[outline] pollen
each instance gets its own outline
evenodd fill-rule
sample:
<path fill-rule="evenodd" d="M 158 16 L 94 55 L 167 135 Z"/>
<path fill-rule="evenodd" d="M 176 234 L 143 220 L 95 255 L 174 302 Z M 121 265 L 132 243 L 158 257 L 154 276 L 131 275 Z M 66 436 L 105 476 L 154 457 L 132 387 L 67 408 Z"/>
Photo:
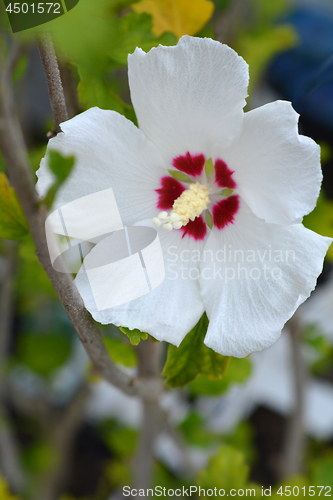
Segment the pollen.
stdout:
<path fill-rule="evenodd" d="M 203 211 L 207 209 L 208 205 L 210 202 L 209 193 L 210 195 L 209 189 L 204 185 L 197 182 L 195 184 L 191 184 L 187 190 L 183 191 L 181 195 L 175 200 L 171 214 L 175 214 L 179 215 L 181 223 L 184 227 L 189 221 L 189 220 L 193 221 L 196 217 L 200 216 Z"/>
<path fill-rule="evenodd" d="M 193 221 L 196 217 L 200 216 L 203 211 L 207 208 L 210 201 L 209 195 L 210 193 L 208 188 L 204 185 L 197 182 L 195 184 L 191 184 L 187 190 L 183 191 L 181 195 L 176 199 L 173 205 L 173 209 L 169 214 L 165 211 L 159 213 L 157 217 L 153 218 L 153 223 L 155 227 L 159 227 L 162 225 L 164 230 L 169 232 L 173 229 L 179 229 L 187 224 L 191 220 Z"/>

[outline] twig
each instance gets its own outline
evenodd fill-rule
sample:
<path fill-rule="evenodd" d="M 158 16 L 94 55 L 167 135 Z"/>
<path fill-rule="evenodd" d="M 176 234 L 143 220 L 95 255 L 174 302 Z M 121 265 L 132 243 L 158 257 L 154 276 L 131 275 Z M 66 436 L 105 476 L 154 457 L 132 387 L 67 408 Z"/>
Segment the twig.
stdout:
<path fill-rule="evenodd" d="M 10 81 L 10 72 L 7 64 L 1 76 L 0 99 L 0 146 L 7 165 L 12 183 L 16 189 L 20 202 L 25 213 L 36 248 L 36 252 L 40 262 L 51 282 L 91 361 L 102 377 L 129 395 L 144 395 L 152 391 L 160 391 L 159 385 L 154 383 L 148 386 L 133 379 L 117 368 L 110 358 L 97 326 L 89 313 L 85 308 L 82 299 L 69 274 L 59 273 L 53 269 L 49 256 L 45 233 L 46 208 L 40 205 L 40 201 L 35 190 L 32 174 L 27 158 L 27 153 L 20 125 L 12 105 Z"/>
<path fill-rule="evenodd" d="M 294 383 L 294 391 L 295 403 L 294 410 L 288 421 L 285 439 L 285 445 L 281 465 L 281 477 L 283 478 L 297 474 L 302 473 L 306 438 L 304 423 L 304 399 L 306 376 L 304 361 L 302 357 L 300 336 L 301 330 L 296 313 L 288 323 L 290 331 L 292 354 L 292 364 Z"/>
<path fill-rule="evenodd" d="M 25 478 L 19 462 L 19 454 L 18 447 L 14 433 L 9 423 L 5 401 L 7 393 L 7 389 L 5 377 L 6 364 L 12 328 L 13 310 L 13 297 L 12 288 L 16 265 L 16 244 L 12 242 L 4 242 L 4 256 L 5 272 L 2 280 L 0 280 L 0 420 L 0 467 L 11 488 L 14 492 L 21 493 L 24 487 L 25 482 Z"/>
<path fill-rule="evenodd" d="M 51 107 L 55 126 L 55 133 L 63 132 L 62 131 L 59 124 L 69 119 L 68 116 L 61 78 L 56 55 L 51 37 L 49 34 L 40 34 L 37 38 L 37 43 L 43 67 L 47 85 Z"/>
<path fill-rule="evenodd" d="M 64 486 L 69 473 L 72 459 L 74 441 L 79 427 L 84 418 L 84 414 L 83 410 L 90 391 L 85 383 L 66 409 L 61 417 L 54 411 L 45 433 L 46 439 L 51 440 L 53 458 L 54 464 L 51 470 L 47 472 L 42 481 L 35 496 L 35 500 L 57 500 L 63 491 Z"/>
<path fill-rule="evenodd" d="M 143 398 L 143 419 L 138 448 L 136 456 L 134 460 L 133 478 L 133 482 L 136 489 L 147 489 L 151 484 L 154 460 L 154 446 L 156 439 L 160 433 L 163 420 L 163 414 L 159 404 L 158 397 L 152 397 L 151 394 L 149 398 Z M 160 361 L 162 344 L 153 342 L 149 339 L 143 343 L 140 343 L 138 347 L 139 363 L 139 377 L 143 380 L 147 381 L 151 378 L 157 377 L 160 372 Z"/>

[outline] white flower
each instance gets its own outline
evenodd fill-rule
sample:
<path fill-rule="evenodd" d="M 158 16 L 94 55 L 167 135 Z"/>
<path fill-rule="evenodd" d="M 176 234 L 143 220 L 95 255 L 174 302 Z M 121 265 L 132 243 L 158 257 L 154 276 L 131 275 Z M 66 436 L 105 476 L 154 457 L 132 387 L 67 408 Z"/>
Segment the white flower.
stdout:
<path fill-rule="evenodd" d="M 178 346 L 206 310 L 210 323 L 204 343 L 221 354 L 242 357 L 270 346 L 277 340 L 284 324 L 310 293 L 322 268 L 323 258 L 331 241 L 304 228 L 301 222 L 303 216 L 314 209 L 322 181 L 319 147 L 309 138 L 297 135 L 298 116 L 289 103 L 278 101 L 243 114 L 247 94 L 248 70 L 246 63 L 230 48 L 215 41 L 183 36 L 176 47 L 157 47 L 146 54 L 139 48 L 129 58 L 129 78 L 132 101 L 138 118 L 139 128 L 118 113 L 93 108 L 61 125 L 63 132 L 50 141 L 49 148 L 77 156 L 77 163 L 66 184 L 57 192 L 56 207 L 84 196 L 112 186 L 124 225 L 151 225 L 161 211 L 160 219 L 178 214 L 164 221 L 167 231 L 158 228 L 165 259 L 166 277 L 162 284 L 148 294 L 121 306 L 102 311 L 97 310 L 86 275 L 77 275 L 76 283 L 88 309 L 97 321 L 139 329 Z M 39 171 L 38 191 L 43 195 L 52 180 L 45 160 Z M 168 171 L 178 169 L 189 177 L 191 183 L 179 182 Z M 100 281 L 100 293 L 106 293 L 110 284 Z M 188 203 L 184 204 L 180 195 L 187 190 Z"/>

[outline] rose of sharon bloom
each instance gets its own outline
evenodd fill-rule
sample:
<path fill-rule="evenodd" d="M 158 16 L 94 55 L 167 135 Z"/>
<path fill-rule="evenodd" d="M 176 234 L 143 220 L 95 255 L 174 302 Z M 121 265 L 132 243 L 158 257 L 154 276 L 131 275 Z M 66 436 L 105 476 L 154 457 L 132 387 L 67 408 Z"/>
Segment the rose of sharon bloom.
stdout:
<path fill-rule="evenodd" d="M 310 138 L 298 135 L 298 116 L 288 102 L 278 101 L 244 113 L 248 82 L 248 67 L 244 60 L 227 46 L 215 41 L 184 36 L 175 47 L 157 47 L 146 53 L 137 48 L 128 60 L 131 97 L 138 120 L 139 128 L 118 113 L 93 108 L 62 124 L 63 133 L 50 140 L 49 149 L 76 155 L 77 163 L 69 178 L 58 192 L 55 205 L 60 206 L 80 197 L 112 187 L 123 222 L 127 225 L 157 225 L 164 256 L 166 276 L 162 284 L 147 294 L 121 306 L 98 312 L 85 274 L 78 274 L 75 281 L 87 308 L 97 321 L 144 331 L 156 338 L 178 345 L 206 311 L 209 319 L 205 344 L 221 354 L 242 357 L 270 346 L 279 338 L 282 327 L 314 288 L 331 240 L 304 228 L 300 221 L 315 207 L 322 179 L 319 148 Z M 45 158 L 39 171 L 38 190 L 43 195 L 52 181 Z M 101 279 L 100 292 L 106 294 L 112 285 Z"/>

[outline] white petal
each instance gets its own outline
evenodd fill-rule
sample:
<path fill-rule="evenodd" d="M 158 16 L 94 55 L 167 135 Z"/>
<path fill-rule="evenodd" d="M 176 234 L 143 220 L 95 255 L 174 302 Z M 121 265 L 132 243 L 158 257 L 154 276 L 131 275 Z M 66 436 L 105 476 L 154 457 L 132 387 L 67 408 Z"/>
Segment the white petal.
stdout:
<path fill-rule="evenodd" d="M 200 285 L 201 293 L 210 322 L 205 342 L 210 347 L 221 354 L 243 357 L 254 351 L 259 351 L 272 345 L 279 337 L 284 324 L 293 314 L 298 306 L 308 297 L 315 286 L 317 278 L 321 271 L 325 254 L 332 240 L 321 236 L 299 225 L 281 226 L 267 223 L 253 215 L 243 201 L 234 223 L 221 231 L 213 230 L 207 242 L 201 269 Z M 211 263 L 211 253 L 215 258 Z"/>
<path fill-rule="evenodd" d="M 211 157 L 217 143 L 221 148 L 230 141 L 238 130 L 242 119 L 248 82 L 248 67 L 244 60 L 227 46 L 213 40 L 183 36 L 176 47 L 159 47 L 151 49 L 147 54 L 138 48 L 128 59 L 129 67 L 129 78 L 132 101 L 137 115 L 140 129 L 156 144 L 162 153 L 167 164 L 170 165 L 173 157 L 187 153 L 205 153 Z"/>
<path fill-rule="evenodd" d="M 113 323 L 117 326 L 122 326 L 147 332 L 158 340 L 165 340 L 178 346 L 185 336 L 197 323 L 204 311 L 203 303 L 200 297 L 198 280 L 199 272 L 199 262 L 189 259 L 195 250 L 203 249 L 203 242 L 199 243 L 188 237 L 182 238 L 182 232 L 175 230 L 169 233 L 159 229 L 158 233 L 163 251 L 166 277 L 161 285 L 140 297 L 122 305 L 104 310 L 98 311 L 85 273 L 78 273 L 75 282 L 84 301 L 86 307 L 91 313 L 95 320 L 103 324 Z M 152 226 L 151 221 L 144 221 L 136 225 Z M 108 283 L 109 288 L 117 287 L 117 283 Z M 99 287 L 105 289 L 105 285 L 102 279 Z"/>
<path fill-rule="evenodd" d="M 312 139 L 298 134 L 298 115 L 288 102 L 277 101 L 245 113 L 241 135 L 236 139 L 224 158 L 231 170 L 235 171 L 234 177 L 241 195 L 254 213 L 268 222 L 279 224 L 288 224 L 301 221 L 303 216 L 314 209 L 319 193 L 322 177 L 320 165 L 320 148 Z"/>
<path fill-rule="evenodd" d="M 163 166 L 163 161 L 155 146 L 145 138 L 144 134 L 128 120 L 116 112 L 102 110 L 98 108 L 92 108 L 87 111 L 66 122 L 61 125 L 63 132 L 50 140 L 48 149 L 60 151 L 64 155 L 74 154 L 76 158 L 76 164 L 69 178 L 60 189 L 55 200 L 55 206 L 59 207 L 73 200 L 112 187 L 123 223 L 129 225 L 135 222 L 156 215 L 157 195 L 155 191 L 160 185 L 160 177 L 167 174 Z M 47 169 L 47 156 L 37 173 L 39 180 L 37 184 L 37 189 L 41 195 L 45 195 L 52 177 Z"/>

